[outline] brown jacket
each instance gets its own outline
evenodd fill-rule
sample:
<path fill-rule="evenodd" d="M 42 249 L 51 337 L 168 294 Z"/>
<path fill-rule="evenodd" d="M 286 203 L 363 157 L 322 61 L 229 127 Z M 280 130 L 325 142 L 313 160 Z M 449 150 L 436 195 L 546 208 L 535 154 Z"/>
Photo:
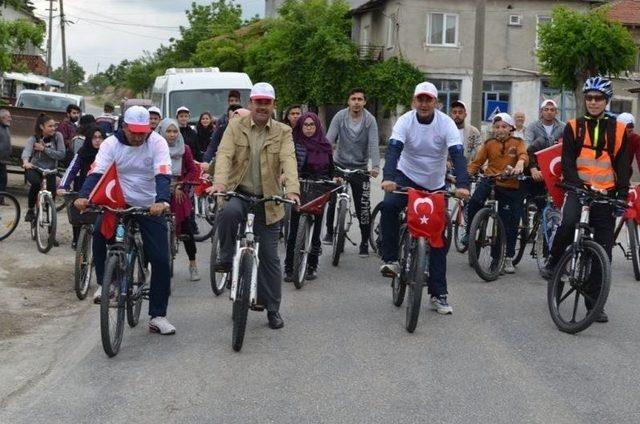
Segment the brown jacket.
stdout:
<path fill-rule="evenodd" d="M 502 173 L 508 165 L 514 167 L 519 160 L 524 160 L 524 167 L 528 166 L 528 156 L 525 144 L 522 139 L 515 137 L 510 137 L 507 141 L 501 142 L 494 138 L 487 140 L 479 149 L 473 161 L 468 164 L 468 170 L 469 174 L 475 174 L 488 160 L 488 166 L 484 172 L 488 175 Z M 508 179 L 503 181 L 499 180 L 495 183 L 502 187 L 516 189 L 520 186 L 516 179 Z"/>
<path fill-rule="evenodd" d="M 291 128 L 274 120 L 270 120 L 270 127 L 261 151 L 261 172 L 264 197 L 282 195 L 283 189 L 280 183 L 280 175 L 283 175 L 287 193 L 300 193 L 295 152 L 292 136 Z M 252 119 L 250 115 L 242 118 L 232 120 L 225 131 L 216 155 L 214 181 L 225 185 L 227 190 L 235 190 L 248 170 L 250 157 L 250 146 L 249 137 Z M 267 225 L 274 224 L 284 217 L 284 206 L 270 202 L 265 205 L 266 220 Z"/>

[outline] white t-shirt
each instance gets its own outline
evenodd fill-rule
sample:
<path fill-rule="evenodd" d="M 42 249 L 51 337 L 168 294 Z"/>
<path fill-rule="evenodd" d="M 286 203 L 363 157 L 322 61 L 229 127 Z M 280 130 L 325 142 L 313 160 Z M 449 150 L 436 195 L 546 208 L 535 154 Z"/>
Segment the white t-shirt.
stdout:
<path fill-rule="evenodd" d="M 551 125 L 544 125 L 543 123 L 543 126 L 547 135 L 547 137 L 551 137 L 553 130 L 553 124 Z"/>
<path fill-rule="evenodd" d="M 448 115 L 436 109 L 435 114 L 431 124 L 425 125 L 419 123 L 416 116 L 416 111 L 412 110 L 402 115 L 393 127 L 391 138 L 403 142 L 404 146 L 398 164 L 397 168 L 415 183 L 429 190 L 436 190 L 445 185 L 446 167 L 449 147 L 463 144 L 461 135 L 454 121 Z"/>
<path fill-rule="evenodd" d="M 156 196 L 155 176 L 159 174 L 171 175 L 171 162 L 168 145 L 165 139 L 156 132 L 151 132 L 146 142 L 137 147 L 126 145 L 119 142 L 115 135 L 109 137 L 101 144 L 94 163 L 91 172 L 103 174 L 107 171 L 111 163 L 115 162 L 119 180 L 127 204 L 136 207 L 149 207 L 155 202 Z"/>

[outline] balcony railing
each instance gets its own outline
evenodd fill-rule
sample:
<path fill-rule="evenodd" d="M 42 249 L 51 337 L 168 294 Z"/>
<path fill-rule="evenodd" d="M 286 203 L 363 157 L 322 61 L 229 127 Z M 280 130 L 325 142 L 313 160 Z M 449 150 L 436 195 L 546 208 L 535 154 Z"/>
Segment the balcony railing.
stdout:
<path fill-rule="evenodd" d="M 381 62 L 384 58 L 383 56 L 384 46 L 366 45 L 358 45 L 358 55 L 360 59 L 375 62 Z"/>

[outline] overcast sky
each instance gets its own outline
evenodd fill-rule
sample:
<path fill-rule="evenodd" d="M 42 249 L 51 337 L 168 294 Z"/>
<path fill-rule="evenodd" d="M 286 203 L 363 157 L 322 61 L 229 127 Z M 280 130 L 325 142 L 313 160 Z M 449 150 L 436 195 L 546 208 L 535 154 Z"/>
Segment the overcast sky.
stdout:
<path fill-rule="evenodd" d="M 116 64 L 125 59 L 134 59 L 142 55 L 144 49 L 152 52 L 162 44 L 169 45 L 169 38 L 179 36 L 179 26 L 188 23 L 184 11 L 190 8 L 191 0 L 64 0 L 64 9 L 67 19 L 74 23 L 68 25 L 66 32 L 67 55 L 80 63 L 88 74 L 94 74 L 97 69 L 104 70 L 111 64 Z M 244 18 L 264 14 L 264 0 L 235 0 L 242 6 Z M 59 67 L 62 63 L 59 18 L 54 18 L 53 45 L 53 68 Z M 48 0 L 33 0 L 36 15 L 48 22 Z M 55 16 L 59 15 L 58 1 L 54 1 Z M 195 0 L 199 4 L 207 4 L 211 1 Z"/>

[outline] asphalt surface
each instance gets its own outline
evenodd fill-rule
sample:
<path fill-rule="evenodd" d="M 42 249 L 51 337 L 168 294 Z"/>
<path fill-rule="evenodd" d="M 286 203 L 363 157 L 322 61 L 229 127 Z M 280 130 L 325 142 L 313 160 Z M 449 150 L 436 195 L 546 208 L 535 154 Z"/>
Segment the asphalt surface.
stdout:
<path fill-rule="evenodd" d="M 209 243 L 199 243 L 198 261 L 203 280 L 189 283 L 185 253 L 181 248 L 168 317 L 178 330 L 174 337 L 149 334 L 145 317 L 135 329 L 126 328 L 121 351 L 117 357 L 108 359 L 101 348 L 97 306 L 83 309 L 72 332 L 42 352 L 60 358 L 44 377 L 4 403 L 0 423 L 233 423 L 264 422 L 283 423 L 635 423 L 640 422 L 640 329 L 637 325 L 640 283 L 633 281 L 631 264 L 616 254 L 612 289 L 607 307 L 611 322 L 595 325 L 575 336 L 560 333 L 551 321 L 546 304 L 546 288 L 532 259 L 526 256 L 514 276 L 505 276 L 492 283 L 482 282 L 468 265 L 466 256 L 451 252 L 448 259 L 448 277 L 453 316 L 442 316 L 423 307 L 416 333 L 408 334 L 403 327 L 405 310 L 392 305 L 389 281 L 378 274 L 378 258 L 359 259 L 356 248 L 348 245 L 338 268 L 331 267 L 326 246 L 318 278 L 300 290 L 284 283 L 282 309 L 285 326 L 282 330 L 269 330 L 265 313 L 251 312 L 243 349 L 239 354 L 231 349 L 231 304 L 226 294 L 216 298 L 210 290 L 208 278 Z"/>

